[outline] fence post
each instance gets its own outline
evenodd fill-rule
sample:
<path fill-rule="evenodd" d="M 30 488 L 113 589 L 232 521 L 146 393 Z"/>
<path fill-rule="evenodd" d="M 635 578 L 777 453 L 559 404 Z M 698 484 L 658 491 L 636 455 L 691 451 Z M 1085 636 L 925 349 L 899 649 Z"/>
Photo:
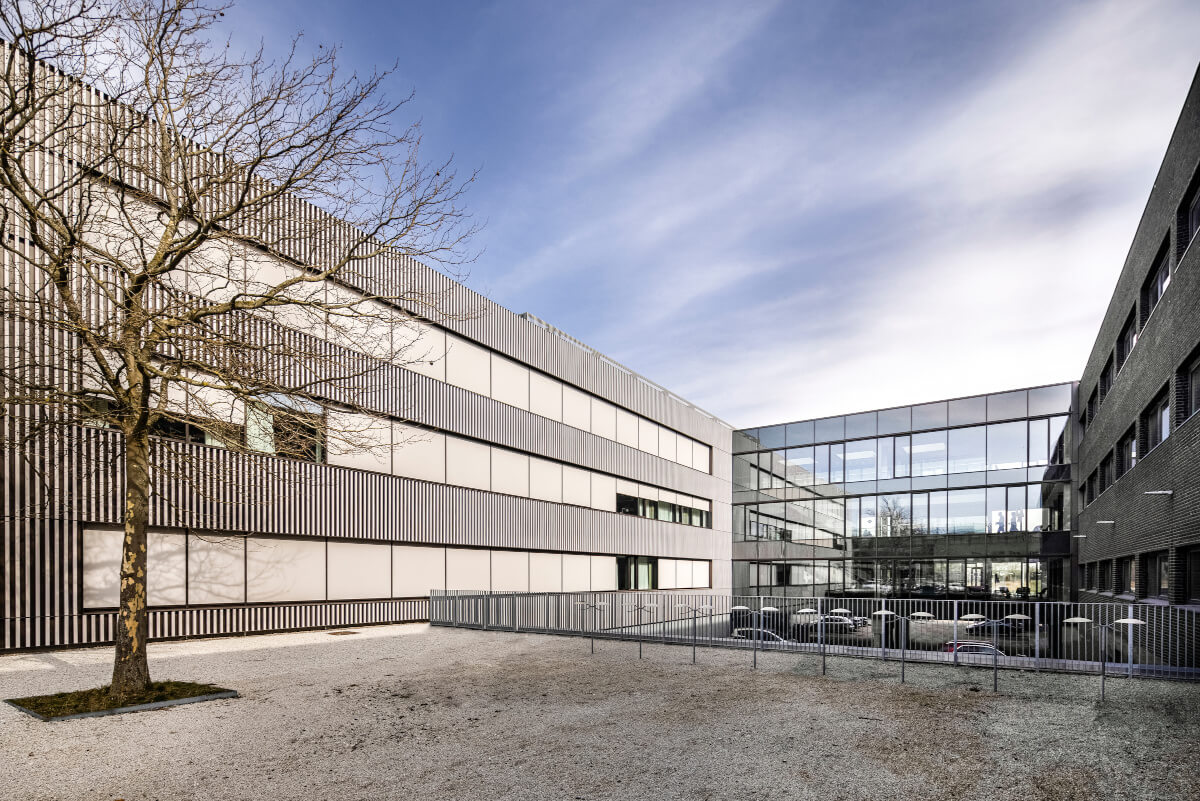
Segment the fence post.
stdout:
<path fill-rule="evenodd" d="M 1127 629 L 1127 653 L 1128 675 L 1129 679 L 1133 677 L 1134 626 L 1126 624 L 1125 628 Z M 1134 608 L 1132 604 L 1127 607 L 1127 614 L 1129 619 L 1134 619 Z"/>
<path fill-rule="evenodd" d="M 1041 637 L 1040 614 L 1040 603 L 1034 604 L 1034 611 L 1035 659 L 1035 672 L 1040 672 L 1040 645 Z"/>
<path fill-rule="evenodd" d="M 956 667 L 959 663 L 958 644 L 958 636 L 959 608 L 959 600 L 953 601 L 953 663 Z"/>
<path fill-rule="evenodd" d="M 826 675 L 826 645 L 824 636 L 823 603 L 823 599 L 820 597 L 817 598 L 818 626 L 818 635 L 822 659 L 822 675 Z"/>
<path fill-rule="evenodd" d="M 485 595 L 480 596 L 483 607 L 483 629 L 487 631 L 490 621 L 490 596 Z"/>
<path fill-rule="evenodd" d="M 518 598 L 515 593 L 512 597 L 511 611 L 512 617 L 512 630 L 515 632 L 519 631 L 518 619 Z"/>

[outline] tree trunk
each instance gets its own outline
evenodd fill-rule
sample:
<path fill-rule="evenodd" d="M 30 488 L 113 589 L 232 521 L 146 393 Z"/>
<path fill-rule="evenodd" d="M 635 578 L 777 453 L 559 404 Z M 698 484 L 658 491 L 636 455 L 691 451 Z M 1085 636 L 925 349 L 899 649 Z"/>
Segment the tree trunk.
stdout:
<path fill-rule="evenodd" d="M 120 596 L 115 638 L 115 658 L 110 693 L 116 700 L 145 691 L 150 683 L 146 646 L 148 634 L 147 588 L 147 531 L 149 512 L 149 437 L 145 433 L 125 437 L 125 491 L 124 532 L 120 576 Z"/>

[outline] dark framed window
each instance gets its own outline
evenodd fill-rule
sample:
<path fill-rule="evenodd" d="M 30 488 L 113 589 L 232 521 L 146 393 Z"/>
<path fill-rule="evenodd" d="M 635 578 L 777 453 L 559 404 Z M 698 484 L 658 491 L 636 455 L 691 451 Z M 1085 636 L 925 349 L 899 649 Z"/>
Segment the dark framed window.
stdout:
<path fill-rule="evenodd" d="M 1102 493 L 1112 485 L 1113 481 L 1113 456 L 1111 453 L 1101 461 L 1098 472 L 1098 492 Z"/>
<path fill-rule="evenodd" d="M 1099 563 L 1096 587 L 1099 592 L 1108 592 L 1111 588 L 1112 566 L 1111 560 L 1104 560 Z"/>
<path fill-rule="evenodd" d="M 1114 590 L 1115 594 L 1128 594 L 1132 593 L 1134 589 L 1133 568 L 1133 560 L 1131 556 L 1117 560 L 1116 566 L 1116 584 Z"/>
<path fill-rule="evenodd" d="M 1102 402 L 1112 388 L 1114 376 L 1114 356 L 1110 355 L 1101 372 L 1098 388 L 1099 400 Z"/>
<path fill-rule="evenodd" d="M 1200 549 L 1194 549 L 1187 552 L 1185 558 L 1185 597 L 1188 603 L 1195 604 L 1200 604 Z"/>
<path fill-rule="evenodd" d="M 1171 428 L 1169 399 L 1165 389 L 1146 409 L 1143 415 L 1143 426 L 1146 433 L 1147 452 L 1158 446 L 1169 436 Z"/>
<path fill-rule="evenodd" d="M 1169 556 L 1167 552 L 1159 552 L 1145 556 L 1146 579 L 1145 596 L 1153 598 L 1167 598 L 1169 590 Z"/>
<path fill-rule="evenodd" d="M 1089 397 L 1086 408 L 1087 422 L 1089 425 L 1094 420 L 1098 406 L 1098 393 L 1097 389 L 1094 389 Z"/>
<path fill-rule="evenodd" d="M 658 560 L 654 557 L 634 556 L 618 557 L 618 590 L 652 590 L 658 588 Z"/>
<path fill-rule="evenodd" d="M 1186 420 L 1200 411 L 1200 354 L 1196 354 L 1184 367 L 1180 374 L 1179 379 L 1182 384 L 1181 388 L 1185 406 L 1181 411 L 1181 419 Z"/>
<path fill-rule="evenodd" d="M 1190 243 L 1200 231 L 1200 189 L 1194 192 L 1187 215 L 1188 225 L 1188 231 L 1185 239 Z"/>
<path fill-rule="evenodd" d="M 214 420 L 203 421 L 189 418 L 160 418 L 151 428 L 151 435 L 159 437 L 219 447 L 228 447 L 233 444 L 240 444 L 244 437 L 244 427 L 233 424 Z"/>
<path fill-rule="evenodd" d="M 1131 427 L 1118 443 L 1115 470 L 1118 478 L 1137 464 L 1137 443 L 1136 430 Z"/>
<path fill-rule="evenodd" d="M 1171 277 L 1169 253 L 1164 249 L 1151 270 L 1146 282 L 1143 287 L 1143 319 L 1148 318 L 1161 299 L 1170 283 Z"/>
<path fill-rule="evenodd" d="M 1123 328 L 1118 338 L 1115 350 L 1117 373 L 1121 370 L 1128 359 L 1137 341 L 1137 327 L 1135 314 L 1131 311 Z"/>
<path fill-rule="evenodd" d="M 622 494 L 617 494 L 616 499 L 616 511 L 620 514 L 633 515 L 637 516 L 639 512 L 638 505 L 638 498 Z"/>

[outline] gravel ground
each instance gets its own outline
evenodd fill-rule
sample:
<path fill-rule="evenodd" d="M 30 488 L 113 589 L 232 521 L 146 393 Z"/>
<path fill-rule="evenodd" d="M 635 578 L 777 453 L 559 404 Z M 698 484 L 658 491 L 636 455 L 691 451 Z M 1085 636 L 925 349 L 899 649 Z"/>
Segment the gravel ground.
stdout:
<path fill-rule="evenodd" d="M 749 653 L 700 650 L 696 667 L 685 647 L 648 646 L 640 663 L 633 644 L 600 641 L 591 657 L 587 640 L 408 626 L 361 628 L 351 637 L 318 632 L 153 645 L 151 659 L 154 678 L 209 682 L 236 689 L 243 697 L 139 714 L 46 724 L 0 705 L 0 797 L 16 799 L 629 799 L 846 799 L 1080 801 L 1095 799 L 1200 799 L 1200 693 L 1195 685 L 1146 680 L 1110 680 L 1107 704 L 1098 706 L 1096 678 L 1001 671 L 1001 695 L 992 695 L 988 670 L 910 665 L 908 686 L 898 685 L 898 664 L 831 658 L 825 679 L 815 657 L 790 654 L 760 655 L 759 671 L 751 671 Z M 110 668 L 107 648 L 0 657 L 0 697 L 17 697 L 105 683 Z"/>

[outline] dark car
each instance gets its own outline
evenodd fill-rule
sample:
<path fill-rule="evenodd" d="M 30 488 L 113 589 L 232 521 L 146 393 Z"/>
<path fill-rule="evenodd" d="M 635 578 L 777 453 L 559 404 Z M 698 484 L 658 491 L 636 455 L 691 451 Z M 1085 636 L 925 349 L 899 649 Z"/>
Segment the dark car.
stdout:
<path fill-rule="evenodd" d="M 1000 639 L 1016 637 L 1023 633 L 1023 628 L 1011 622 L 1000 620 L 985 620 L 968 625 L 964 630 L 971 635 L 990 638 L 994 632 L 996 637 Z"/>

